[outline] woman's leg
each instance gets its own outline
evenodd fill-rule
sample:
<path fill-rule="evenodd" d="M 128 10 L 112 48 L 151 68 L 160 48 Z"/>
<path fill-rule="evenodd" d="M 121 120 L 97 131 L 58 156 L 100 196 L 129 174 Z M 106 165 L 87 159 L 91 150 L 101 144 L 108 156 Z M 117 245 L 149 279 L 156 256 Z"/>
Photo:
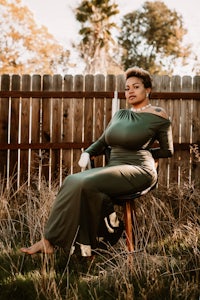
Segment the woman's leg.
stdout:
<path fill-rule="evenodd" d="M 44 235 L 42 239 L 38 242 L 28 248 L 21 248 L 21 251 L 29 254 L 33 254 L 38 252 L 51 253 L 54 246 L 60 246 L 64 248 L 69 252 L 74 239 L 77 233 L 79 225 L 80 204 L 81 192 L 81 179 L 79 173 L 67 176 L 62 185 L 59 191 L 52 207 L 51 212 L 45 227 L 44 231 Z"/>
<path fill-rule="evenodd" d="M 91 244 L 95 247 L 95 241 L 102 211 L 102 204 L 106 196 L 106 201 L 109 202 L 112 196 L 129 192 L 133 192 L 139 185 L 143 185 L 148 183 L 141 182 L 140 177 L 144 176 L 139 169 L 129 165 L 120 165 L 122 166 L 117 166 L 97 168 L 67 176 L 56 198 L 49 218 L 46 225 L 44 233 L 44 239 L 32 246 L 29 251 L 34 252 L 42 251 L 43 252 L 51 252 L 51 247 L 48 247 L 44 242 L 48 241 L 49 245 L 56 245 L 64 248 L 69 252 L 77 235 L 80 224 L 82 228 L 79 235 L 80 242 L 84 244 Z M 27 251 L 23 250 L 23 252 L 29 252 Z"/>
<path fill-rule="evenodd" d="M 21 248 L 21 251 L 29 254 L 33 254 L 38 252 L 42 252 L 47 253 L 52 252 L 53 246 L 59 246 L 63 248 L 68 252 L 70 252 L 73 243 L 78 233 L 80 222 L 80 215 L 82 198 L 84 202 L 84 193 L 83 189 L 85 178 L 89 176 L 90 172 L 94 172 L 95 169 L 93 169 L 67 176 L 63 183 L 62 187 L 59 191 L 55 200 L 49 217 L 44 230 L 44 234 L 43 238 L 32 246 L 28 248 Z"/>
<path fill-rule="evenodd" d="M 41 253 L 52 254 L 54 252 L 54 248 L 53 245 L 51 245 L 49 241 L 43 238 L 41 240 L 30 247 L 26 248 L 21 248 L 21 251 L 24 253 L 30 254 L 31 255 L 36 253 L 40 253 L 41 251 Z"/>
<path fill-rule="evenodd" d="M 84 179 L 84 183 L 82 189 L 81 209 L 80 220 L 80 226 L 78 240 L 81 244 L 90 245 L 94 248 L 96 247 L 96 239 L 98 230 L 102 215 L 107 216 L 114 212 L 113 204 L 111 199 L 116 195 L 142 190 L 145 187 L 149 186 L 151 181 L 150 177 L 139 169 L 129 165 L 122 165 L 120 166 L 116 166 L 100 168 L 97 168 L 87 176 Z"/>

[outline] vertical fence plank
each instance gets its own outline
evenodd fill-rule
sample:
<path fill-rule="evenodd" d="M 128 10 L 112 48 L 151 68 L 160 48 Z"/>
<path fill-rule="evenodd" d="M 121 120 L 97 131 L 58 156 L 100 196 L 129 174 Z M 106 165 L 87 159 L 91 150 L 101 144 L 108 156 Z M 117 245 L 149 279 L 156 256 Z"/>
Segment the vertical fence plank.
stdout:
<path fill-rule="evenodd" d="M 9 102 L 10 102 L 9 98 L 0 98 L 0 142 L 3 143 L 10 142 L 10 132 L 9 128 L 10 128 L 9 107 Z M 9 175 L 10 155 L 10 150 L 1 150 L 0 153 L 1 160 L 0 167 L 0 179 L 3 178 L 7 178 L 8 184 L 9 180 Z M 1 90 L 4 91 L 9 91 L 10 89 L 10 76 L 8 75 L 2 75 L 1 78 Z"/>
<path fill-rule="evenodd" d="M 192 129 L 193 109 L 193 101 L 194 100 L 191 99 L 187 100 L 182 100 L 181 113 L 181 143 L 191 143 L 192 141 Z M 182 167 L 181 181 L 184 182 L 188 182 L 188 184 L 191 184 L 191 174 L 192 170 L 191 159 L 191 155 L 189 146 L 188 145 L 188 149 L 181 153 Z M 183 76 L 182 79 L 182 92 L 191 92 L 193 87 L 192 84 L 192 80 L 191 76 Z"/>
<path fill-rule="evenodd" d="M 94 103 L 95 99 L 93 98 L 87 98 L 85 99 L 84 114 L 84 142 L 87 142 L 92 143 L 94 140 L 94 125 L 93 127 L 94 121 Z M 94 76 L 90 74 L 89 74 L 85 76 L 85 91 L 94 91 Z"/>
<path fill-rule="evenodd" d="M 181 109 L 181 141 L 182 143 L 191 142 L 191 135 L 192 117 L 192 99 L 188 100 L 182 100 Z M 182 92 L 191 92 L 192 90 L 192 81 L 190 76 L 184 76 L 182 79 Z"/>
<path fill-rule="evenodd" d="M 94 119 L 94 140 L 96 140 L 100 137 L 104 130 L 104 120 L 105 116 L 104 111 L 104 99 L 100 98 L 96 98 L 95 101 L 95 107 L 94 114 L 95 112 Z M 105 91 L 105 76 L 101 74 L 97 74 L 94 78 L 95 87 L 95 91 Z M 104 160 L 103 161 L 103 156 L 99 157 L 98 157 L 96 161 L 97 166 L 102 165 Z"/>
<path fill-rule="evenodd" d="M 42 133 L 41 129 L 42 123 L 42 99 L 38 98 L 33 98 L 32 101 L 32 119 L 31 117 L 32 124 L 31 129 L 32 127 L 31 136 L 31 142 L 34 143 L 42 143 Z M 36 181 L 36 185 L 37 185 L 39 190 L 40 190 L 40 186 L 42 174 L 42 150 L 40 149 L 38 150 L 32 150 L 31 153 L 31 168 L 32 180 Z M 36 74 L 32 76 L 32 91 L 41 91 L 41 76 Z"/>
<path fill-rule="evenodd" d="M 179 99 L 174 99 L 172 103 L 173 103 L 173 108 L 171 112 L 172 127 L 173 135 L 173 139 L 174 143 L 180 143 L 181 133 L 180 127 L 181 121 L 180 117 L 181 105 L 181 100 Z M 180 184 L 180 151 L 176 151 L 173 156 L 170 160 L 171 164 L 170 177 L 170 183 L 176 183 Z M 177 91 L 175 92 L 181 91 L 181 80 L 180 76 L 173 76 L 171 79 L 171 91 Z"/>
<path fill-rule="evenodd" d="M 160 92 L 161 90 L 161 83 L 162 77 L 157 75 L 153 75 L 152 78 L 152 92 Z M 152 97 L 150 101 L 153 106 L 159 106 L 160 104 L 160 100 L 158 99 L 152 99 Z"/>
<path fill-rule="evenodd" d="M 46 98 L 42 99 L 42 142 L 52 142 L 52 99 L 50 98 Z M 42 156 L 42 173 L 45 178 L 49 181 L 49 186 L 51 186 L 51 175 L 52 177 L 51 170 L 51 163 L 52 153 L 51 149 L 43 151 Z M 52 81 L 53 79 L 51 75 L 44 75 L 43 78 L 43 89 L 44 91 L 48 91 L 52 90 Z"/>
<path fill-rule="evenodd" d="M 74 114 L 73 118 L 74 120 L 73 127 L 73 141 L 76 142 L 82 142 L 83 122 L 84 111 L 84 107 L 83 105 L 84 103 L 83 98 L 79 99 L 79 98 L 75 99 L 74 98 L 73 107 Z M 80 171 L 80 167 L 78 165 L 78 161 L 80 157 L 81 153 L 82 152 L 78 149 L 74 149 L 73 152 L 73 173 Z M 83 76 L 81 75 L 75 75 L 74 82 L 74 90 L 78 91 L 82 91 L 83 89 L 83 83 L 84 85 Z"/>
<path fill-rule="evenodd" d="M 200 111 L 199 100 L 193 100 L 193 124 L 192 141 L 194 143 L 200 143 Z M 200 92 L 200 76 L 195 76 L 193 82 L 193 91 L 196 92 Z"/>
<path fill-rule="evenodd" d="M 108 98 L 106 99 L 105 110 L 105 127 L 107 126 L 111 118 L 112 112 L 112 98 Z M 113 75 L 107 75 L 106 80 L 106 91 L 113 91 L 117 90 L 116 87 L 116 77 Z"/>
<path fill-rule="evenodd" d="M 170 77 L 165 75 L 160 78 L 160 91 L 163 92 L 170 92 L 171 79 Z M 169 99 L 159 99 L 159 101 L 155 104 L 160 106 L 167 112 L 165 113 L 169 114 L 169 103 L 171 103 L 167 100 Z"/>
<path fill-rule="evenodd" d="M 167 160 L 159 159 L 159 173 L 158 180 L 159 178 L 158 184 L 161 185 L 167 185 L 168 183 L 168 163 L 165 161 Z M 152 78 L 152 92 L 160 92 L 163 87 L 162 84 L 162 77 L 161 77 L 157 75 L 153 75 Z M 150 102 L 152 106 L 156 106 L 163 107 L 162 99 L 153 99 L 150 94 Z M 168 87 L 169 89 L 169 86 Z"/>
<path fill-rule="evenodd" d="M 57 98 L 53 98 L 52 101 L 52 142 L 61 142 L 62 140 L 63 126 L 63 115 L 62 110 L 63 106 L 62 105 L 63 99 Z M 52 152 L 52 178 L 55 182 L 57 180 L 61 181 L 62 173 L 61 168 L 62 170 L 62 149 L 54 149 Z M 55 91 L 62 91 L 62 79 L 61 75 L 54 75 L 53 78 L 52 89 Z"/>
<path fill-rule="evenodd" d="M 11 109 L 11 143 L 17 143 L 19 142 L 21 138 L 20 127 L 20 121 L 21 117 L 20 112 L 20 98 L 14 97 L 12 98 Z M 19 171 L 20 169 L 20 150 L 12 150 L 10 154 L 10 171 L 11 169 L 10 175 L 14 177 L 17 173 L 17 187 L 19 187 L 19 183 L 20 175 Z M 13 91 L 20 91 L 21 79 L 19 75 L 14 75 L 12 76 L 11 89 Z"/>
<path fill-rule="evenodd" d="M 171 78 L 169 76 L 165 75 L 161 77 L 160 80 L 160 91 L 163 92 L 169 92 L 170 90 L 171 82 Z M 166 100 L 164 99 L 159 99 L 158 105 L 165 109 L 167 111 L 168 106 L 167 108 L 166 106 Z"/>
<path fill-rule="evenodd" d="M 96 98 L 95 101 L 95 140 L 99 138 L 102 133 L 104 129 L 104 106 L 103 99 L 101 98 Z M 94 80 L 95 78 L 95 91 L 105 91 L 105 76 L 101 74 L 96 74 Z"/>
<path fill-rule="evenodd" d="M 28 143 L 29 139 L 30 119 L 30 107 L 32 100 L 29 98 L 22 98 L 21 101 L 21 107 L 22 111 L 21 116 L 21 143 Z M 28 172 L 28 178 L 27 177 L 27 171 L 31 172 L 28 163 L 28 150 L 21 150 L 20 157 L 21 164 L 20 167 L 20 182 L 21 184 L 27 180 L 27 178 L 29 182 L 28 184 L 30 185 L 30 175 Z M 21 89 L 24 91 L 30 91 L 31 85 L 31 79 L 30 75 L 22 75 L 22 79 L 21 77 L 22 82 Z"/>
<path fill-rule="evenodd" d="M 121 75 L 117 75 L 116 82 L 116 90 L 119 92 L 124 92 L 125 88 L 125 76 L 120 74 Z M 120 99 L 120 109 L 123 109 L 127 107 L 127 103 L 126 99 Z"/>
<path fill-rule="evenodd" d="M 63 101 L 63 143 L 66 142 L 72 142 L 73 140 L 73 99 L 69 98 L 64 98 Z M 73 153 L 73 149 L 71 149 L 63 151 L 63 176 L 65 176 L 70 173 L 70 175 L 73 171 L 73 159 L 72 155 Z M 65 75 L 64 80 L 64 88 L 63 86 L 64 91 L 72 91 L 73 89 L 73 76 L 71 75 Z"/>
<path fill-rule="evenodd" d="M 165 186 L 168 186 L 169 184 L 170 161 L 167 159 L 160 159 L 159 162 L 159 184 L 161 184 Z M 159 87 L 161 92 L 169 92 L 170 90 L 171 78 L 168 76 L 162 76 L 159 81 L 158 77 L 157 79 L 157 83 L 159 83 Z M 166 104 L 166 100 L 164 99 L 159 99 L 159 101 L 154 104 L 157 105 L 161 107 L 166 110 L 167 114 L 169 114 L 167 105 Z"/>
<path fill-rule="evenodd" d="M 200 176 L 199 178 L 200 170 L 200 101 L 198 100 L 193 100 L 193 123 L 192 142 L 193 144 L 197 144 L 198 146 L 198 150 L 196 153 L 196 155 L 193 155 L 195 159 L 193 161 L 193 170 L 192 168 L 193 176 L 193 181 L 195 181 L 195 185 L 198 186 L 200 186 Z M 196 92 L 200 92 L 200 76 L 195 76 L 193 80 L 193 90 Z M 198 160 L 197 158 L 198 156 Z"/>

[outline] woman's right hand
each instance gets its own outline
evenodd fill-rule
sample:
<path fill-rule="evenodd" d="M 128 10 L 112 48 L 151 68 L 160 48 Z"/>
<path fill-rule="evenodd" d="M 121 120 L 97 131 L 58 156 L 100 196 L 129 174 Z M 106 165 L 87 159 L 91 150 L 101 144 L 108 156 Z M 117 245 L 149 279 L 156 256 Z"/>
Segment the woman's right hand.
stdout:
<path fill-rule="evenodd" d="M 86 168 L 88 166 L 89 168 L 90 164 L 90 157 L 89 153 L 85 152 L 83 152 L 80 157 L 79 162 L 78 160 L 78 165 L 82 168 Z"/>

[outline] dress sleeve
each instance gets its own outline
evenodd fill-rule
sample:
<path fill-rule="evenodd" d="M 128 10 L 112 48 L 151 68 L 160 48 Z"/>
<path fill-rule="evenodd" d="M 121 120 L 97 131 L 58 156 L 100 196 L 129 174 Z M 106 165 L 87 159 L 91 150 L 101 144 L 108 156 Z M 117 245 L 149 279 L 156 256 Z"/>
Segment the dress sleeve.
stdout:
<path fill-rule="evenodd" d="M 160 148 L 151 148 L 150 150 L 154 159 L 171 157 L 173 155 L 174 151 L 173 143 L 172 130 L 171 123 L 168 119 L 168 122 L 166 122 L 160 127 L 157 135 L 156 138 L 159 143 Z"/>
<path fill-rule="evenodd" d="M 85 150 L 84 152 L 86 152 L 90 154 L 90 156 L 97 156 L 103 154 L 105 151 L 105 149 L 108 149 L 109 145 L 106 143 L 105 136 L 106 129 L 111 125 L 112 119 L 111 119 L 106 128 L 104 132 L 99 138 L 99 139 L 92 144 L 86 149 Z M 117 114 L 118 113 L 117 111 L 113 118 L 114 120 L 114 118 Z"/>
<path fill-rule="evenodd" d="M 92 156 L 97 156 L 103 153 L 104 151 L 108 146 L 108 145 L 105 140 L 105 133 L 103 133 L 101 137 L 87 148 L 86 150 L 85 148 L 85 152 L 89 153 L 91 157 Z"/>

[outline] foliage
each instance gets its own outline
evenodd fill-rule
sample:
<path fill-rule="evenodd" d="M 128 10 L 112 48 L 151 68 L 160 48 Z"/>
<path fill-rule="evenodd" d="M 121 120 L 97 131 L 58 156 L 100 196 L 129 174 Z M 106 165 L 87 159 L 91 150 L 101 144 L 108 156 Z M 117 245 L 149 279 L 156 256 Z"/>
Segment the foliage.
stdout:
<path fill-rule="evenodd" d="M 80 257 L 78 253 L 73 254 L 69 262 L 64 250 L 57 249 L 53 255 L 46 255 L 38 254 L 30 257 L 23 254 L 17 249 L 24 245 L 28 245 L 38 239 L 40 236 L 54 198 L 58 188 L 56 184 L 50 191 L 47 183 L 43 180 L 39 191 L 34 187 L 23 186 L 16 191 L 1 188 L 0 195 L 0 300 L 15 299 L 15 300 L 36 299 L 45 300 L 60 299 L 104 299 L 111 300 L 118 299 L 123 300 L 127 299 L 150 300 L 179 300 L 186 299 L 195 300 L 199 298 L 200 262 L 200 224 L 199 220 L 200 198 L 199 190 L 185 182 L 182 186 L 173 185 L 168 189 L 162 186 L 136 201 L 137 217 L 137 223 L 135 227 L 135 250 L 132 254 L 127 252 L 124 235 L 118 244 L 105 250 L 98 249 L 94 252 L 95 256 L 90 259 Z"/>
<path fill-rule="evenodd" d="M 112 60 L 110 54 L 109 54 L 115 43 L 112 37 L 112 29 L 117 27 L 115 23 L 111 22 L 111 18 L 119 13 L 118 6 L 111 0 L 83 0 L 77 8 L 75 12 L 76 18 L 81 24 L 81 28 L 79 32 L 82 38 L 80 43 L 76 46 L 79 52 L 81 57 L 84 61 L 86 66 L 85 71 L 87 73 L 104 73 L 107 71 L 108 67 Z"/>
<path fill-rule="evenodd" d="M 48 31 L 46 27 L 36 25 L 31 11 L 27 7 L 22 5 L 20 0 L 12 0 L 8 1 L 0 0 L 0 73 L 49 73 L 66 71 L 69 64 L 69 60 L 70 52 L 62 47 Z"/>
<path fill-rule="evenodd" d="M 193 162 L 197 161 L 195 162 L 200 162 L 200 154 L 199 145 L 197 144 L 194 144 L 190 145 L 190 150 L 193 155 Z"/>
<path fill-rule="evenodd" d="M 187 32 L 183 25 L 182 16 L 178 14 L 175 10 L 171 10 L 161 1 L 147 1 L 143 4 L 142 8 L 125 15 L 122 20 L 121 31 L 118 39 L 119 43 L 122 48 L 121 60 L 125 69 L 131 67 L 129 66 L 137 65 L 149 70 L 152 74 L 161 73 L 161 71 L 167 70 L 168 75 L 172 71 L 176 60 L 179 58 L 184 62 L 189 53 L 190 45 L 184 47 L 182 43 L 184 36 Z"/>

